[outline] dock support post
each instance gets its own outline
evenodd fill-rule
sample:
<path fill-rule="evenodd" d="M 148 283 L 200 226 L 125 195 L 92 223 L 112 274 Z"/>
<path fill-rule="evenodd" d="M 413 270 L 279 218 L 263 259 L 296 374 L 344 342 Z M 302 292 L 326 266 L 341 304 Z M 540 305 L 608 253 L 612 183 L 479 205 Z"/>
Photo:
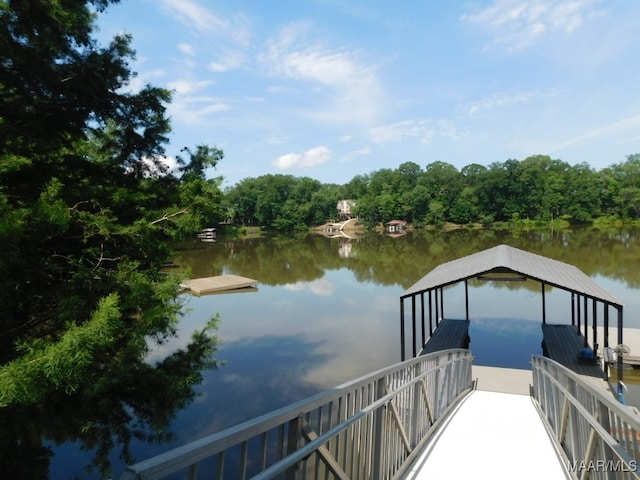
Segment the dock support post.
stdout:
<path fill-rule="evenodd" d="M 618 343 L 619 345 L 623 344 L 623 309 L 622 305 L 617 307 L 618 313 Z M 618 354 L 617 359 L 618 379 L 619 383 L 623 381 L 623 359 L 621 354 Z"/>
<path fill-rule="evenodd" d="M 426 344 L 425 327 L 425 308 L 424 291 L 420 293 L 421 305 L 421 333 L 422 345 L 424 348 L 425 342 Z"/>
<path fill-rule="evenodd" d="M 429 296 L 428 300 L 429 308 L 429 337 L 431 337 L 433 333 L 433 316 L 432 295 L 432 290 L 428 290 Z"/>
<path fill-rule="evenodd" d="M 443 287 L 440 287 L 439 292 L 440 290 L 440 314 L 439 319 L 443 319 L 445 318 L 444 314 L 444 310 L 443 291 Z"/>
<path fill-rule="evenodd" d="M 592 343 L 594 354 L 598 355 L 597 354 L 598 349 L 597 322 L 597 305 L 596 300 L 594 297 L 592 300 Z"/>
<path fill-rule="evenodd" d="M 543 325 L 546 324 L 546 308 L 545 287 L 545 281 L 541 282 L 542 303 L 542 321 Z"/>
<path fill-rule="evenodd" d="M 571 297 L 571 316 L 572 326 L 575 326 L 576 324 L 575 311 L 575 293 L 572 292 Z"/>
<path fill-rule="evenodd" d="M 413 294 L 411 298 L 412 324 L 412 350 L 414 359 L 417 355 L 416 346 L 417 337 L 416 316 L 416 298 Z"/>
<path fill-rule="evenodd" d="M 609 306 L 606 302 L 604 305 L 604 349 L 609 348 Z M 609 363 L 604 361 L 604 369 L 605 379 L 608 380 L 610 372 L 609 369 Z"/>
<path fill-rule="evenodd" d="M 585 330 L 584 337 L 584 347 L 588 347 L 588 298 L 585 296 L 583 296 L 584 310 L 584 332 Z"/>
<path fill-rule="evenodd" d="M 580 295 L 578 294 L 576 298 L 577 316 L 577 334 L 580 335 L 581 333 L 581 316 L 580 299 Z"/>
<path fill-rule="evenodd" d="M 400 301 L 400 325 L 401 347 L 401 361 L 405 361 L 405 337 L 404 314 L 404 300 L 401 296 Z"/>
<path fill-rule="evenodd" d="M 438 289 L 436 289 L 434 293 L 435 303 L 435 313 L 436 317 L 435 322 L 436 328 L 438 327 L 439 323 L 439 306 Z"/>
<path fill-rule="evenodd" d="M 465 290 L 465 304 L 466 316 L 466 320 L 469 321 L 469 307 L 468 288 L 468 279 L 466 279 L 464 280 Z"/>

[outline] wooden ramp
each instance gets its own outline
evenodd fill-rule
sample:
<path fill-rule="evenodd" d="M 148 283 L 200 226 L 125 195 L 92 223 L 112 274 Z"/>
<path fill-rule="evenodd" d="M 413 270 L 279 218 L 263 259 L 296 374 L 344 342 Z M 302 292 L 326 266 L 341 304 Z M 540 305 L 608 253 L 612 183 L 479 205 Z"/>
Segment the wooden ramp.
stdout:
<path fill-rule="evenodd" d="M 468 333 L 470 321 L 466 320 L 462 320 L 442 319 L 435 330 L 424 346 L 420 354 L 421 355 L 454 348 L 468 348 L 470 339 Z"/>
<path fill-rule="evenodd" d="M 217 293 L 231 293 L 243 291 L 257 291 L 257 281 L 249 278 L 230 274 L 218 276 L 201 278 L 188 280 L 182 283 L 181 287 L 196 295 L 203 295 Z"/>

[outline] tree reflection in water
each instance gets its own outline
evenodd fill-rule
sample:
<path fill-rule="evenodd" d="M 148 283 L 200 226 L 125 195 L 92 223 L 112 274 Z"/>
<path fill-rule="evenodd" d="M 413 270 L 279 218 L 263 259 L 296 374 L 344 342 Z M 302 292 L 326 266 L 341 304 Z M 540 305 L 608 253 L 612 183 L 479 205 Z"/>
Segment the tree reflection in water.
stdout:
<path fill-rule="evenodd" d="M 363 374 L 379 366 L 371 361 L 391 363 L 399 360 L 399 345 L 394 344 L 398 328 L 397 296 L 439 264 L 503 243 L 578 266 L 586 274 L 615 284 L 622 292 L 611 291 L 629 307 L 628 326 L 640 327 L 632 312 L 640 307 L 634 299 L 640 286 L 640 269 L 636 268 L 640 252 L 637 229 L 598 230 L 590 227 L 564 231 L 528 231 L 468 230 L 411 232 L 399 239 L 371 233 L 354 240 L 324 238 L 319 236 L 283 236 L 241 240 L 220 236 L 214 244 L 184 244 L 173 261 L 190 269 L 192 277 L 232 273 L 258 279 L 260 292 L 250 294 L 208 297 L 193 302 L 195 316 L 207 317 L 213 312 L 222 311 L 221 337 L 227 349 L 219 354 L 230 361 L 228 369 L 206 373 L 213 366 L 218 343 L 206 332 L 197 333 L 189 347 L 184 347 L 152 365 L 144 361 L 142 338 L 112 356 L 113 362 L 95 366 L 103 370 L 99 381 L 70 395 L 56 393 L 34 407 L 13 407 L 0 411 L 0 463 L 3 471 L 15 472 L 12 478 L 48 478 L 54 445 L 72 442 L 91 452 L 93 468 L 108 470 L 108 458 L 120 455 L 116 476 L 131 459 L 132 449 L 139 456 L 152 455 L 229 425 L 224 418 L 240 421 L 317 391 L 346 381 L 345 375 Z M 484 287 L 487 297 L 503 296 L 499 289 L 520 289 L 519 299 L 539 301 L 539 284 L 527 282 Z M 342 281 L 330 294 L 292 292 L 294 287 L 316 285 L 321 281 Z M 498 303 L 490 298 L 486 304 L 478 305 L 478 316 L 495 319 L 509 312 L 491 310 L 489 306 Z M 487 331 L 477 332 L 470 348 L 476 348 L 496 328 L 487 324 Z M 205 377 L 206 396 L 203 402 L 195 402 L 197 385 Z M 304 305 L 275 306 L 287 291 L 287 302 L 300 301 Z M 386 310 L 373 317 L 379 301 L 387 302 Z M 139 447 L 144 442 L 168 442 L 165 446 Z M 523 336 L 538 335 L 538 322 Z M 322 378 L 323 385 L 309 385 L 309 378 Z M 319 362 L 314 376 L 310 376 L 311 360 Z M 454 314 L 455 301 L 445 305 Z M 258 397 L 248 383 L 264 394 Z M 173 418 L 179 413 L 181 424 L 177 425 Z M 345 363 L 347 348 L 351 364 Z M 371 345 L 371 341 L 393 343 Z M 173 433 L 180 437 L 171 443 Z M 494 354 L 505 350 L 487 350 Z"/>
<path fill-rule="evenodd" d="M 39 479 L 49 478 L 49 465 L 53 452 L 48 443 L 77 442 L 83 450 L 95 452 L 92 461 L 86 467 L 89 472 L 97 470 L 101 476 L 109 475 L 111 468 L 109 456 L 115 450 L 122 461 L 129 464 L 134 460 L 130 451 L 131 441 L 164 442 L 172 437 L 167 428 L 177 412 L 194 400 L 196 393 L 193 387 L 201 382 L 204 370 L 216 368 L 217 337 L 210 335 L 218 321 L 214 318 L 205 328 L 194 333 L 188 346 L 175 352 L 156 364 L 150 364 L 145 361 L 146 341 L 143 337 L 128 343 L 126 349 L 113 353 L 109 364 L 96 364 L 95 368 L 101 370 L 99 380 L 70 394 L 59 391 L 48 394 L 39 404 L 6 407 L 0 410 L 0 471 L 12 473 L 10 478 Z"/>

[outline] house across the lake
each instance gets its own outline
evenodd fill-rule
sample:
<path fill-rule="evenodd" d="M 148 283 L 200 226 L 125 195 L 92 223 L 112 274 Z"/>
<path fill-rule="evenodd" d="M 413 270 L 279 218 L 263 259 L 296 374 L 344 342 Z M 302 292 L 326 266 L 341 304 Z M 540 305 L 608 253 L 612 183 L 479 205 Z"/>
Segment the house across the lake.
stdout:
<path fill-rule="evenodd" d="M 407 221 L 397 220 L 393 220 L 391 221 L 386 223 L 387 231 L 389 233 L 401 233 L 405 231 L 407 225 Z"/>
<path fill-rule="evenodd" d="M 340 217 L 351 218 L 353 206 L 354 208 L 356 204 L 355 200 L 348 199 L 338 200 L 337 207 L 338 213 Z"/>

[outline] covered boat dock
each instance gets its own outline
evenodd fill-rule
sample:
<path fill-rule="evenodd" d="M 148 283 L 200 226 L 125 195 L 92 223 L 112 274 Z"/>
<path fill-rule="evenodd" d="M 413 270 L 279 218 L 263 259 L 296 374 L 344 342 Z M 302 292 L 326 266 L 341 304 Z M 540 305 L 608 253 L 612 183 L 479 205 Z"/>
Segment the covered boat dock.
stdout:
<path fill-rule="evenodd" d="M 469 323 L 469 280 L 474 279 L 493 281 L 523 281 L 529 279 L 539 282 L 541 286 L 541 319 L 544 339 L 543 348 L 545 354 L 581 374 L 609 378 L 609 365 L 604 362 L 604 372 L 597 364 L 596 359 L 581 357 L 581 350 L 592 351 L 595 358 L 602 340 L 604 351 L 608 352 L 623 344 L 623 305 L 582 271 L 572 265 L 506 245 L 498 246 L 439 265 L 403 293 L 400 298 L 401 358 L 406 359 L 407 334 L 406 317 L 410 318 L 410 351 L 413 356 L 445 348 L 459 348 L 468 343 L 468 333 L 460 330 L 466 323 L 450 325 L 444 310 L 444 288 L 464 281 L 466 322 L 467 330 Z M 547 324 L 547 311 L 545 293 L 548 285 L 570 293 L 571 311 L 571 323 L 560 325 Z M 610 342 L 609 329 L 611 312 L 617 324 L 617 338 Z M 618 380 L 623 381 L 623 355 L 617 355 Z M 604 338 L 598 339 L 599 313 L 603 322 Z M 439 345 L 440 339 L 447 338 L 450 343 Z M 456 335 L 445 333 L 456 330 Z"/>
<path fill-rule="evenodd" d="M 637 470 L 640 423 L 634 409 L 619 404 L 615 397 L 598 389 L 584 375 L 559 363 L 565 353 L 569 363 L 588 342 L 589 332 L 594 345 L 598 343 L 597 322 L 599 305 L 604 317 L 604 345 L 609 346 L 609 309 L 618 312 L 618 343 L 622 343 L 622 305 L 574 266 L 502 245 L 439 266 L 403 294 L 401 301 L 403 361 L 259 417 L 128 467 L 121 480 L 145 479 L 158 480 L 178 471 L 195 478 L 199 468 L 210 478 L 230 478 L 397 479 L 412 480 L 475 476 L 479 478 L 620 478 L 640 478 Z M 531 370 L 473 366 L 473 353 L 467 348 L 448 349 L 452 343 L 468 344 L 469 316 L 468 280 L 479 277 L 499 281 L 529 278 L 542 284 L 542 328 L 549 357 L 531 355 Z M 556 325 L 546 324 L 545 289 L 548 284 L 571 293 L 572 323 Z M 444 319 L 444 287 L 459 282 L 465 282 L 466 320 Z M 405 360 L 405 303 L 411 303 L 413 358 Z M 601 378 L 604 371 L 595 365 L 584 365 Z M 617 360 L 621 379 L 621 357 Z M 420 353 L 415 343 L 422 340 Z M 592 312 L 590 329 L 588 313 Z"/>

